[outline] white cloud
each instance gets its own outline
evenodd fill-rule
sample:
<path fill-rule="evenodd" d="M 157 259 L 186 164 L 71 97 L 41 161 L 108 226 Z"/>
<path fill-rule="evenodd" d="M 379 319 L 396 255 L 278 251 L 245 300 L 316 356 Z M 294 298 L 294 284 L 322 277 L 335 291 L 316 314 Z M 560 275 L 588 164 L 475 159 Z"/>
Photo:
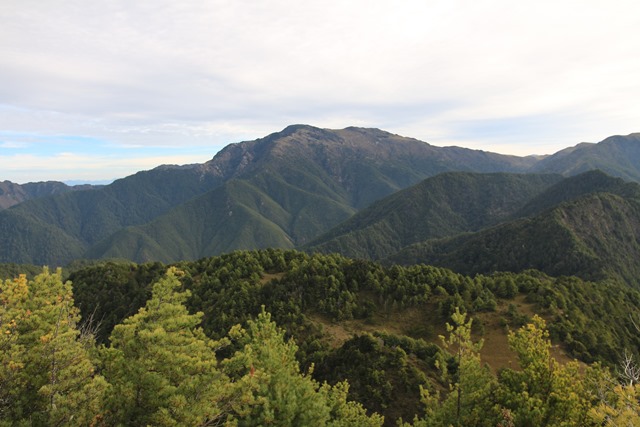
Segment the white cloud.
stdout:
<path fill-rule="evenodd" d="M 207 160 L 200 155 L 177 155 L 132 157 L 85 155 L 80 155 L 73 153 L 58 153 L 51 156 L 41 156 L 34 154 L 19 154 L 7 156 L 0 156 L 0 169 L 6 174 L 11 175 L 11 181 L 21 183 L 53 180 L 66 182 L 71 181 L 82 182 L 93 181 L 112 180 L 130 175 L 141 170 L 148 170 L 163 164 L 186 164 L 201 163 Z M 26 169 L 24 165 L 30 166 Z M 46 174 L 41 173 L 46 170 Z"/>
<path fill-rule="evenodd" d="M 226 143 L 259 137 L 293 123 L 307 123 L 323 127 L 373 126 L 440 144 L 452 144 L 526 154 L 531 146 L 551 152 L 585 140 L 597 141 L 611 134 L 638 131 L 640 55 L 640 4 L 633 0 L 606 2 L 598 0 L 517 2 L 506 0 L 303 1 L 280 0 L 243 2 L 186 0 L 179 2 L 163 0 L 88 2 L 72 0 L 26 0 L 6 3 L 0 13 L 0 81 L 0 130 L 48 135 L 76 135 L 108 141 L 112 146 L 212 146 L 211 156 Z M 499 132 L 492 127 L 503 122 L 511 127 Z"/>

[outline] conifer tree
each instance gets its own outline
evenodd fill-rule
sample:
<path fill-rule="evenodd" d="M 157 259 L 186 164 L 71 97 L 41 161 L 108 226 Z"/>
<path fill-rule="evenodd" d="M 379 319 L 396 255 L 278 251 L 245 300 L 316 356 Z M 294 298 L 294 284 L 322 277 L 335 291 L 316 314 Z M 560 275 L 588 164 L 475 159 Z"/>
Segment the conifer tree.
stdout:
<path fill-rule="evenodd" d="M 500 376 L 501 399 L 504 406 L 511 411 L 517 426 L 563 426 L 588 425 L 588 413 L 590 406 L 590 393 L 577 362 L 572 362 L 562 365 L 550 355 L 551 344 L 545 321 L 535 314 L 531 322 L 514 333 L 509 333 L 509 343 L 512 350 L 516 352 L 521 370 L 505 369 Z"/>
<path fill-rule="evenodd" d="M 333 387 L 326 384 L 321 386 L 311 378 L 310 371 L 306 376 L 301 373 L 295 357 L 297 346 L 293 340 L 285 341 L 284 334 L 271 319 L 270 314 L 265 312 L 263 306 L 263 311 L 255 321 L 249 321 L 247 330 L 235 329 L 231 335 L 245 346 L 231 358 L 224 361 L 225 369 L 235 381 L 234 385 L 236 397 L 233 401 L 233 421 L 239 426 L 294 426 L 382 426 L 383 418 L 376 414 L 368 418 L 362 406 L 346 400 L 348 386 L 344 384 Z"/>
<path fill-rule="evenodd" d="M 111 336 L 111 347 L 103 351 L 105 376 L 111 385 L 106 402 L 105 424 L 124 426 L 188 426 L 198 426 L 211 425 L 221 420 L 224 414 L 220 403 L 224 400 L 226 379 L 218 369 L 214 351 L 221 344 L 208 338 L 198 326 L 203 313 L 189 314 L 184 304 L 190 293 L 186 291 L 180 291 L 179 271 L 171 267 L 165 276 L 153 285 L 152 296 L 140 311 L 115 327 Z"/>
<path fill-rule="evenodd" d="M 10 425 L 12 420 L 19 411 L 16 405 L 21 393 L 25 386 L 22 382 L 26 379 L 21 373 L 24 368 L 24 346 L 20 341 L 19 328 L 24 320 L 26 313 L 24 305 L 28 296 L 28 289 L 26 276 L 22 275 L 14 280 L 7 280 L 1 284 L 0 293 L 0 424 Z"/>
<path fill-rule="evenodd" d="M 68 425 L 87 425 L 98 415 L 99 405 L 106 384 L 100 376 L 95 375 L 95 368 L 90 356 L 90 349 L 94 344 L 90 336 L 82 335 L 78 329 L 79 312 L 74 305 L 70 282 L 62 283 L 60 269 L 53 275 L 45 268 L 42 273 L 27 283 L 24 275 L 12 281 L 5 281 L 1 294 L 0 322 L 3 332 L 0 375 L 3 387 L 0 419 L 14 425 L 22 424 L 47 426 Z"/>
<path fill-rule="evenodd" d="M 416 419 L 414 425 L 418 427 L 443 426 L 487 426 L 496 425 L 497 414 L 494 413 L 494 402 L 492 398 L 492 394 L 496 386 L 495 380 L 487 367 L 482 365 L 479 352 L 482 347 L 483 341 L 473 342 L 471 335 L 472 319 L 466 320 L 466 313 L 462 312 L 456 307 L 451 317 L 454 324 L 447 323 L 446 327 L 449 334 L 447 338 L 441 336 L 444 347 L 452 351 L 456 363 L 457 369 L 454 375 L 446 371 L 446 367 L 442 367 L 445 380 L 451 378 L 449 394 L 441 401 L 439 393 L 433 394 L 426 389 L 421 389 L 422 400 L 425 405 L 426 416 L 422 419 Z"/>

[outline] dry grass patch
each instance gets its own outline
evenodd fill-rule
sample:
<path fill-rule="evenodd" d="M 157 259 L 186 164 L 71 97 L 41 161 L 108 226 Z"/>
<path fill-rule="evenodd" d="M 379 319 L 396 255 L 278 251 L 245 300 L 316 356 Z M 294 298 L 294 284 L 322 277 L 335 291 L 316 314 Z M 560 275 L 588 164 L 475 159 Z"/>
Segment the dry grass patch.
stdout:
<path fill-rule="evenodd" d="M 283 272 L 279 273 L 263 273 L 261 279 L 259 283 L 263 285 L 271 281 L 271 280 L 278 279 L 278 280 L 283 278 L 285 274 L 286 273 Z"/>

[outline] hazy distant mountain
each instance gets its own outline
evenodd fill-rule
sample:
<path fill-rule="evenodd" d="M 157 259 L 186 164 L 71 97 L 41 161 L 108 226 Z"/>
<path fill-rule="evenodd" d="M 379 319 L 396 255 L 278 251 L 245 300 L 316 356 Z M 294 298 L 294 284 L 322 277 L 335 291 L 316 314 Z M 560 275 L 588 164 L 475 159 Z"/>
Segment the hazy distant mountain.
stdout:
<path fill-rule="evenodd" d="M 634 133 L 626 136 L 612 136 L 596 144 L 583 143 L 576 146 L 558 152 L 539 161 L 531 170 L 532 172 L 551 173 L 560 173 L 564 175 L 575 175 L 590 170 L 599 169 L 610 175 L 633 181 L 640 182 L 640 133 Z"/>
<path fill-rule="evenodd" d="M 97 188 L 90 185 L 78 185 L 70 186 L 58 181 L 36 182 L 32 182 L 24 184 L 17 184 L 6 180 L 0 183 L 0 210 L 5 209 L 31 199 L 80 190 Z"/>
<path fill-rule="evenodd" d="M 30 200 L 0 212 L 0 232 L 6 243 L 0 247 L 0 262 L 8 262 L 62 265 L 74 259 L 83 257 L 86 250 L 99 241 L 125 227 L 146 222 L 165 212 L 170 208 L 200 194 L 215 184 L 216 178 L 205 174 L 198 167 L 182 168 L 161 167 L 147 172 L 141 172 L 96 190 L 71 192 L 55 196 Z"/>
<path fill-rule="evenodd" d="M 529 165 L 529 160 L 455 148 L 437 148 L 416 140 L 373 129 L 350 128 L 332 131 L 297 125 L 263 139 L 230 145 L 204 167 L 227 181 L 221 186 L 176 208 L 147 224 L 123 230 L 90 250 L 87 254 L 92 257 L 121 257 L 140 261 L 154 259 L 165 261 L 197 258 L 239 249 L 272 247 L 291 248 L 304 243 L 354 214 L 357 209 L 435 173 L 458 168 L 486 170 L 518 169 Z"/>
<path fill-rule="evenodd" d="M 302 244 L 352 215 L 357 210 L 378 199 L 438 173 L 455 170 L 482 171 L 521 171 L 532 166 L 536 159 L 515 157 L 453 147 L 442 148 L 375 129 L 348 128 L 341 130 L 329 130 L 300 125 L 295 125 L 261 139 L 228 145 L 206 164 L 181 167 L 164 166 L 119 180 L 94 192 L 75 192 L 52 198 L 29 201 L 16 206 L 11 214 L 0 213 L 0 228 L 8 237 L 19 231 L 14 227 L 15 215 L 34 225 L 25 228 L 15 237 L 25 249 L 19 253 L 5 247 L 0 256 L 0 261 L 46 263 L 59 263 L 90 254 L 111 254 L 138 260 L 160 258 L 180 259 L 181 255 L 159 245 L 158 241 L 177 232 L 172 226 L 186 221 L 184 216 L 199 210 L 203 215 L 188 220 L 189 226 L 219 224 L 223 228 L 205 233 L 208 237 L 179 235 L 190 245 L 192 239 L 205 239 L 199 247 L 187 249 L 194 256 L 203 256 L 234 248 L 252 248 L 256 244 L 277 246 Z M 60 233 L 74 244 L 63 249 L 57 248 L 57 241 L 42 242 L 42 226 L 52 235 Z M 200 195 L 212 208 L 208 210 L 194 205 L 178 206 Z M 227 203 L 232 207 L 239 203 L 233 227 L 229 227 Z M 37 244 L 42 256 L 28 256 L 29 248 Z M 218 188 L 233 179 L 244 182 Z M 260 200 L 254 207 L 247 199 Z M 125 229 L 148 223 L 144 228 Z M 216 190 L 213 194 L 204 197 L 205 193 Z M 120 237 L 128 244 L 116 242 Z"/>

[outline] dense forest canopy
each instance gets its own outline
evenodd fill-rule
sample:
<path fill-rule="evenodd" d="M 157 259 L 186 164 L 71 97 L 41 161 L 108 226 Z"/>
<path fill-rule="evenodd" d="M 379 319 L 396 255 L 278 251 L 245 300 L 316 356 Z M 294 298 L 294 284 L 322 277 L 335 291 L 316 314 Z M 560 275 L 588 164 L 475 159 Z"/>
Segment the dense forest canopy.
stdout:
<path fill-rule="evenodd" d="M 5 279 L 0 294 L 0 391 L 0 425 L 393 425 L 436 426 L 457 425 L 600 425 L 638 418 L 638 386 L 621 361 L 633 367 L 640 347 L 638 336 L 640 292 L 614 281 L 590 282 L 573 277 L 551 277 L 536 271 L 467 276 L 427 265 L 391 266 L 338 256 L 269 249 L 239 252 L 172 265 L 107 262 L 79 268 L 64 278 L 61 271 Z M 496 344 L 502 335 L 505 346 Z"/>

